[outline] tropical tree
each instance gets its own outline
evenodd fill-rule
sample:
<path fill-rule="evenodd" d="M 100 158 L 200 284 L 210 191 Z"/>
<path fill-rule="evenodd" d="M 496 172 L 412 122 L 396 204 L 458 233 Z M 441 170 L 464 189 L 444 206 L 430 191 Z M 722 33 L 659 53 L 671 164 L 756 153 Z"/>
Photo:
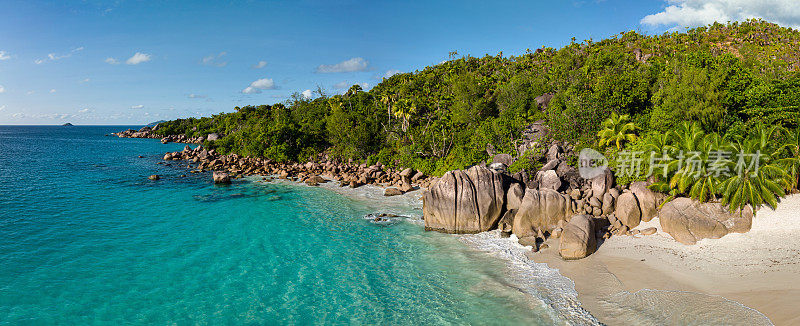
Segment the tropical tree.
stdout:
<path fill-rule="evenodd" d="M 607 147 L 614 143 L 619 151 L 624 143 L 633 141 L 637 139 L 635 131 L 638 129 L 634 123 L 629 121 L 629 115 L 618 115 L 616 112 L 612 112 L 611 116 L 603 122 L 601 126 L 603 128 L 596 134 L 599 138 L 598 145 L 602 147 Z"/>
<path fill-rule="evenodd" d="M 775 153 L 775 156 L 788 152 L 788 157 L 778 158 L 777 162 L 789 175 L 788 181 L 785 185 L 785 189 L 788 190 L 797 189 L 800 185 L 800 125 L 793 132 L 787 133 L 788 138 L 785 144 L 780 147 Z"/>
<path fill-rule="evenodd" d="M 777 205 L 778 197 L 786 196 L 782 186 L 788 176 L 786 172 L 772 160 L 771 155 L 760 152 L 764 147 L 760 141 L 759 137 L 752 137 L 741 143 L 735 143 L 731 145 L 732 153 L 736 156 L 733 163 L 734 173 L 720 184 L 720 188 L 722 195 L 722 204 L 727 205 L 732 210 L 740 210 L 747 205 L 751 205 L 755 209 L 765 204 L 774 209 Z"/>

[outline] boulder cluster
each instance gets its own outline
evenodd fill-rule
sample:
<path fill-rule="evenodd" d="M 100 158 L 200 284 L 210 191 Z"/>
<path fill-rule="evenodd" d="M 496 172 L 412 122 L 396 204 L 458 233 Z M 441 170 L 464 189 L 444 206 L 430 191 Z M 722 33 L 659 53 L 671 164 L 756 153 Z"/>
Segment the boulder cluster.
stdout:
<path fill-rule="evenodd" d="M 636 229 L 640 224 L 658 217 L 663 230 L 681 243 L 692 244 L 703 238 L 718 238 L 730 232 L 745 232 L 749 230 L 753 210 L 746 210 L 742 213 L 732 213 L 717 203 L 700 203 L 687 198 L 678 198 L 666 203 L 659 212 L 664 196 L 650 190 L 645 182 L 635 182 L 625 186 L 616 186 L 613 172 L 609 169 L 591 179 L 585 180 L 578 173 L 576 168 L 567 164 L 560 146 L 554 143 L 546 152 L 548 163 L 529 178 L 526 173 L 506 174 L 505 154 L 499 154 L 490 166 L 474 166 L 465 170 L 449 171 L 430 185 L 423 195 L 423 212 L 426 229 L 448 233 L 475 233 L 498 229 L 503 236 L 515 235 L 521 244 L 531 246 L 536 252 L 551 238 L 558 239 L 560 256 L 565 259 L 579 259 L 591 254 L 597 249 L 598 242 L 613 236 L 651 235 L 658 231 L 655 227 Z"/>
<path fill-rule="evenodd" d="M 193 149 L 188 144 L 182 151 L 165 153 L 163 159 L 167 161 L 189 161 L 187 166 L 194 173 L 213 171 L 213 179 L 215 183 L 230 183 L 231 179 L 252 175 L 276 175 L 280 178 L 308 184 L 314 186 L 333 180 L 339 181 L 341 186 L 347 186 L 354 188 L 369 184 L 387 187 L 385 191 L 385 196 L 398 195 L 429 185 L 433 179 L 423 173 L 409 169 L 399 170 L 386 167 L 379 163 L 373 165 L 345 163 L 340 163 L 322 158 L 315 162 L 299 163 L 283 163 L 266 159 L 243 157 L 236 154 L 223 155 L 216 153 L 213 149 L 209 150 L 200 145 Z"/>
<path fill-rule="evenodd" d="M 130 129 L 116 133 L 111 133 L 121 138 L 143 138 L 160 139 L 162 143 L 168 143 L 172 142 L 176 143 L 199 144 L 203 143 L 206 140 L 216 140 L 221 137 L 215 133 L 210 134 L 205 137 L 188 137 L 184 134 L 174 135 L 168 135 L 163 137 L 155 132 L 159 126 L 157 125 L 153 127 L 145 126 L 138 130 Z"/>

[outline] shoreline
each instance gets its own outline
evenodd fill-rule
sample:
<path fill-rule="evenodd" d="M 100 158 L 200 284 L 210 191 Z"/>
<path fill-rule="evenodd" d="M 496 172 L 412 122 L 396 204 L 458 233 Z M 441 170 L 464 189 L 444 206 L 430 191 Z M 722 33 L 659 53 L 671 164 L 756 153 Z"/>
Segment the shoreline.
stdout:
<path fill-rule="evenodd" d="M 698 305 L 703 313 L 698 321 L 708 323 L 711 316 L 721 316 L 719 323 L 732 322 L 754 325 L 758 324 L 793 325 L 800 323 L 800 316 L 795 305 L 800 299 L 800 286 L 796 282 L 800 274 L 800 241 L 792 235 L 800 230 L 800 215 L 794 212 L 800 211 L 800 195 L 792 195 L 783 199 L 777 210 L 761 209 L 753 220 L 752 230 L 746 233 L 729 234 L 719 239 L 703 239 L 695 245 L 682 245 L 661 230 L 658 218 L 643 224 L 637 228 L 655 227 L 659 230 L 655 235 L 640 237 L 613 237 L 602 244 L 594 254 L 578 261 L 563 261 L 554 250 L 544 250 L 531 256 L 535 261 L 546 263 L 574 281 L 580 300 L 588 310 L 602 322 L 610 324 L 624 323 L 628 317 L 621 310 L 638 310 L 643 314 L 667 318 L 683 309 L 683 316 L 692 317 L 688 309 Z M 672 301 L 670 313 L 654 305 L 643 305 L 646 301 L 664 303 L 670 299 L 683 301 L 676 306 Z M 725 308 L 708 311 L 709 305 Z"/>
<path fill-rule="evenodd" d="M 581 260 L 564 260 L 557 254 L 558 242 L 550 240 L 546 242 L 550 247 L 534 253 L 517 242 L 516 236 L 501 238 L 499 230 L 470 234 L 453 235 L 468 247 L 505 261 L 510 285 L 538 300 L 543 300 L 555 310 L 562 321 L 585 324 L 663 324 L 667 319 L 673 323 L 699 322 L 738 323 L 752 325 L 790 325 L 800 323 L 800 314 L 796 313 L 795 302 L 800 301 L 800 287 L 792 283 L 800 273 L 800 255 L 796 258 L 798 264 L 785 263 L 783 268 L 771 269 L 753 265 L 754 259 L 730 255 L 716 259 L 739 268 L 726 269 L 713 261 L 714 251 L 703 250 L 707 247 L 732 247 L 730 251 L 740 251 L 751 243 L 735 244 L 744 239 L 758 239 L 764 241 L 764 245 L 784 243 L 773 231 L 775 219 L 784 219 L 785 224 L 800 230 L 800 217 L 785 219 L 793 211 L 800 211 L 800 194 L 786 197 L 776 211 L 762 209 L 754 220 L 752 229 L 749 233 L 727 235 L 720 239 L 705 239 L 692 246 L 680 244 L 661 230 L 658 217 L 636 228 L 656 227 L 658 231 L 655 235 L 614 237 L 602 244 L 595 253 Z M 369 185 L 355 189 L 339 187 L 336 180 L 319 186 L 348 197 L 382 204 L 386 199 L 408 207 L 410 212 L 421 207 L 421 189 L 398 196 L 384 197 L 380 186 Z M 410 223 L 423 224 L 420 211 L 417 216 L 409 216 Z M 800 241 L 796 241 L 788 248 L 800 251 Z M 762 252 L 764 248 L 758 247 L 751 253 Z M 686 261 L 684 265 L 675 264 L 674 260 Z M 786 229 L 787 234 L 795 229 Z M 298 185 L 303 183 L 287 181 Z"/>
<path fill-rule="evenodd" d="M 658 233 L 648 236 L 616 236 L 605 241 L 594 254 L 578 261 L 564 261 L 558 254 L 558 238 L 547 239 L 548 248 L 535 253 L 518 243 L 515 234 L 510 238 L 501 238 L 498 230 L 468 235 L 456 235 L 467 247 L 505 260 L 510 280 L 514 279 L 519 290 L 538 300 L 543 300 L 559 313 L 558 318 L 580 324 L 627 324 L 633 321 L 640 324 L 659 324 L 668 319 L 675 323 L 716 321 L 721 324 L 745 321 L 750 325 L 789 324 L 800 322 L 800 316 L 793 316 L 793 303 L 800 300 L 800 288 L 792 288 L 792 282 L 770 286 L 776 276 L 770 276 L 768 282 L 757 283 L 758 273 L 740 274 L 741 267 L 755 262 L 746 260 L 737 266 L 736 259 L 742 247 L 734 245 L 736 254 L 723 257 L 703 256 L 703 248 L 713 247 L 712 253 L 733 243 L 740 237 L 760 239 L 766 247 L 752 253 L 763 253 L 765 249 L 773 248 L 795 250 L 797 263 L 792 269 L 774 272 L 782 280 L 790 280 L 800 275 L 800 239 L 787 248 L 781 248 L 769 222 L 775 220 L 770 214 L 791 215 L 791 208 L 800 211 L 800 194 L 784 198 L 777 211 L 763 209 L 753 221 L 753 230 L 743 234 L 730 234 L 715 240 L 705 239 L 692 246 L 680 244 L 662 231 L 657 218 L 636 228 L 657 227 Z M 237 166 L 238 156 L 231 162 L 224 162 L 223 168 L 247 178 L 261 178 L 270 182 L 279 182 L 325 188 L 347 197 L 379 204 L 393 203 L 406 208 L 401 211 L 387 209 L 386 213 L 415 213 L 407 220 L 422 225 L 422 184 L 416 189 L 393 196 L 384 196 L 384 190 L 397 184 L 390 179 L 368 180 L 355 187 L 343 187 L 338 173 L 318 165 L 307 169 L 305 165 L 291 164 L 270 168 L 254 169 L 260 162 Z M 305 178 L 311 175 L 324 175 L 329 181 L 309 184 Z M 730 263 L 729 273 L 725 274 L 714 268 L 721 261 Z M 800 218 L 796 218 L 786 225 L 793 226 L 786 231 L 800 230 Z M 776 294 L 785 296 L 784 305 L 774 306 Z M 536 272 L 555 273 L 557 277 L 542 279 Z M 675 260 L 690 262 L 675 269 Z M 527 275 L 515 268 L 527 265 Z M 356 170 L 370 173 L 366 166 L 358 166 Z M 726 276 L 723 286 L 716 278 Z M 398 171 L 388 171 L 387 175 L 397 175 Z M 195 156 L 198 151 L 191 151 L 188 158 Z M 199 167 L 203 171 L 204 158 Z"/>
<path fill-rule="evenodd" d="M 575 289 L 573 281 L 546 264 L 536 262 L 525 257 L 530 248 L 518 244 L 516 237 L 502 238 L 498 229 L 476 234 L 443 234 L 455 238 L 464 245 L 464 249 L 483 254 L 502 261 L 506 265 L 496 267 L 503 270 L 506 279 L 503 285 L 525 294 L 533 303 L 548 306 L 552 312 L 550 317 L 570 324 L 591 325 L 600 325 L 599 321 L 578 302 L 579 294 Z M 366 185 L 356 188 L 342 187 L 334 180 L 314 186 L 308 185 L 302 182 L 282 179 L 274 179 L 267 182 L 289 184 L 295 186 L 319 187 L 349 198 L 375 205 L 391 204 L 385 211 L 379 212 L 402 215 L 408 223 L 424 228 L 424 221 L 422 217 L 422 189 L 418 189 L 394 196 L 383 196 L 384 187 L 377 185 Z M 251 176 L 251 180 L 257 182 L 261 176 Z"/>

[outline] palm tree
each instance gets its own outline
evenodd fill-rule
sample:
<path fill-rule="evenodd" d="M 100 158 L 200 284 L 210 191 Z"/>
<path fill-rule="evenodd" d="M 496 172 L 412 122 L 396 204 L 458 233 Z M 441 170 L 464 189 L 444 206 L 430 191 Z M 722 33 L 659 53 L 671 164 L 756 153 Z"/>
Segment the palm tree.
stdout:
<path fill-rule="evenodd" d="M 800 123 L 794 132 L 787 133 L 788 138 L 786 143 L 783 145 L 774 153 L 775 157 L 780 157 L 779 155 L 788 150 L 788 157 L 778 159 L 776 163 L 783 167 L 789 175 L 785 188 L 787 190 L 797 189 L 800 184 Z"/>
<path fill-rule="evenodd" d="M 760 150 L 768 148 L 769 144 L 762 141 L 763 132 L 759 131 L 755 136 L 749 138 L 743 142 L 731 145 L 732 151 L 736 158 L 735 172 L 720 184 L 720 188 L 722 195 L 722 203 L 732 210 L 740 210 L 750 204 L 755 210 L 764 203 L 774 209 L 777 205 L 777 198 L 785 196 L 785 192 L 781 186 L 785 181 L 788 175 L 780 166 L 776 165 L 770 154 L 765 154 Z"/>
<path fill-rule="evenodd" d="M 633 122 L 628 122 L 629 118 L 629 115 L 624 115 L 620 116 L 616 112 L 612 112 L 612 115 L 602 123 L 602 130 L 599 131 L 597 135 L 599 138 L 598 145 L 602 147 L 610 146 L 612 143 L 615 144 L 617 149 L 621 149 L 623 143 L 633 141 L 637 138 L 635 131 L 638 129 Z"/>

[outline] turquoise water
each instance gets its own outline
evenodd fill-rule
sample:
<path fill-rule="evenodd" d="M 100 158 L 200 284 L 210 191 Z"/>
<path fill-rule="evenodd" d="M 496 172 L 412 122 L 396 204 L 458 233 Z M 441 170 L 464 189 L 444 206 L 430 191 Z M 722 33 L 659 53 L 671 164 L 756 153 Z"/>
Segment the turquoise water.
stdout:
<path fill-rule="evenodd" d="M 103 136 L 126 127 L 0 127 L 0 263 L 0 324 L 417 324 L 560 324 L 553 307 L 509 283 L 505 262 L 469 248 L 456 236 L 427 232 L 413 218 L 389 225 L 376 225 L 361 217 L 368 213 L 388 211 L 419 217 L 419 207 L 398 202 L 372 202 L 344 196 L 329 189 L 242 180 L 228 186 L 213 186 L 208 174 L 191 174 L 179 164 L 157 165 L 164 152 L 179 150 L 183 144 L 160 144 L 158 140 L 117 138 Z M 150 174 L 162 174 L 162 181 L 147 180 Z"/>

